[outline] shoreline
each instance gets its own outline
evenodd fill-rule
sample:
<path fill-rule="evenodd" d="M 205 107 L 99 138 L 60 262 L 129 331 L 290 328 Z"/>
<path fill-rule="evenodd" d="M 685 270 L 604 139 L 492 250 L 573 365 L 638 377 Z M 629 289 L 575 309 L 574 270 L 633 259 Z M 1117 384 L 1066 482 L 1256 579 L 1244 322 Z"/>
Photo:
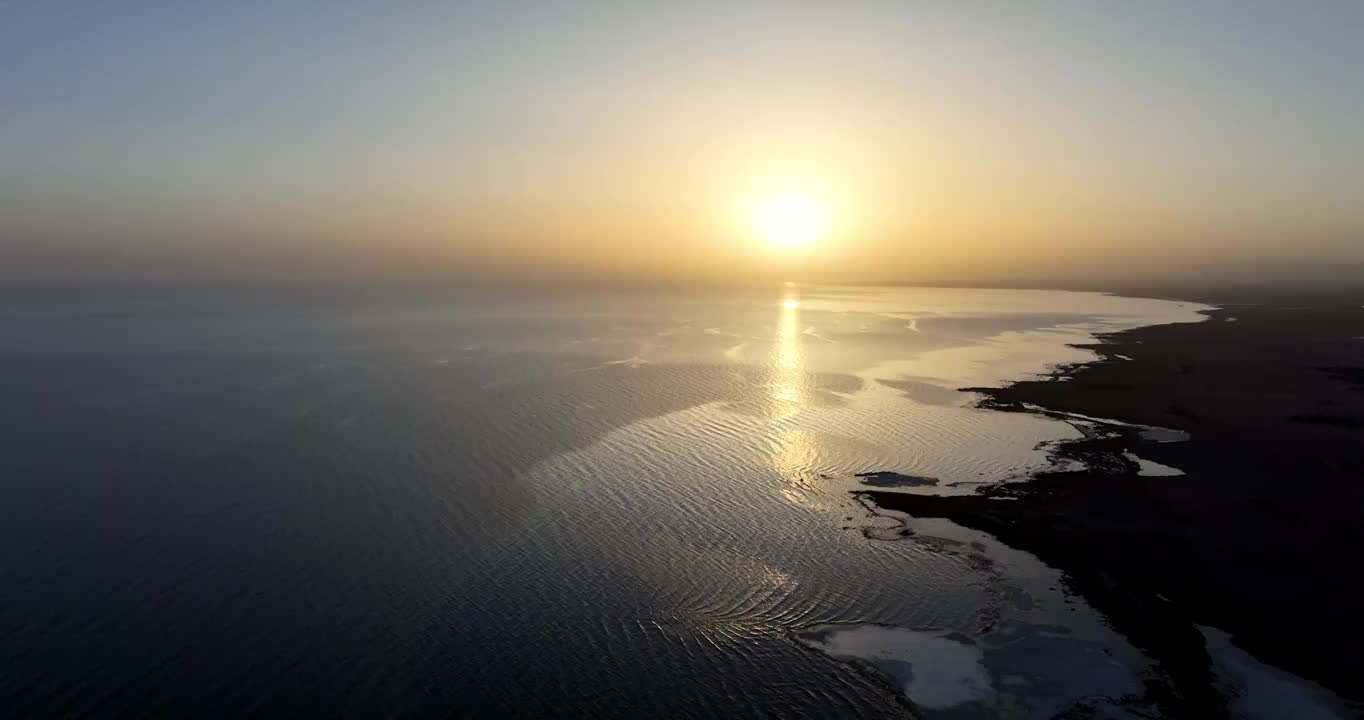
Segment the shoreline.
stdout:
<path fill-rule="evenodd" d="M 1200 626 L 1213 626 L 1232 634 L 1235 644 L 1266 663 L 1320 684 L 1341 697 L 1359 701 L 1364 675 L 1354 657 L 1364 638 L 1348 571 L 1364 533 L 1354 515 L 1364 499 L 1364 340 L 1364 308 L 1335 302 L 1308 306 L 1226 305 L 1208 310 L 1204 322 L 1155 325 L 1101 335 L 1082 347 L 1098 355 L 1093 361 L 1056 368 L 1050 375 L 997 388 L 962 388 L 981 395 L 977 408 L 1042 415 L 1077 423 L 1077 416 L 1108 419 L 1120 424 L 1095 423 L 1097 431 L 1050 449 L 1059 467 L 1022 482 L 980 488 L 974 495 L 946 497 L 872 489 L 857 491 L 880 507 L 919 517 L 939 517 L 988 533 L 1064 572 L 1071 587 L 1162 668 L 1166 682 L 1153 681 L 1152 696 L 1169 712 L 1199 717 L 1221 717 L 1226 712 Z M 1166 443 L 1143 435 L 1146 426 L 1182 431 L 1188 440 Z M 1144 475 L 1138 458 L 1181 470 L 1183 475 Z"/>

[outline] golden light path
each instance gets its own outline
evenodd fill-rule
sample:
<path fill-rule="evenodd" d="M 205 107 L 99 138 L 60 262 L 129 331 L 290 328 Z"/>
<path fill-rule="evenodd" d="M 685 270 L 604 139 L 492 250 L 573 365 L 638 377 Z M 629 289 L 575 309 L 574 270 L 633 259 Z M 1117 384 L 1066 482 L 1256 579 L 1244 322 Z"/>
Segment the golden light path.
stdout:
<path fill-rule="evenodd" d="M 803 349 L 801 343 L 800 306 L 796 288 L 792 286 L 786 288 L 781 305 L 775 345 L 774 368 L 773 419 L 783 420 L 798 414 L 805 399 Z"/>
<path fill-rule="evenodd" d="M 800 428 L 797 423 L 800 414 L 809 401 L 798 292 L 794 285 L 788 283 L 779 306 L 779 315 L 776 331 L 772 366 L 773 370 L 770 412 L 775 426 L 772 444 L 774 467 L 791 486 L 782 490 L 782 495 L 795 504 L 809 504 L 808 484 L 817 460 L 814 446 L 809 431 Z"/>

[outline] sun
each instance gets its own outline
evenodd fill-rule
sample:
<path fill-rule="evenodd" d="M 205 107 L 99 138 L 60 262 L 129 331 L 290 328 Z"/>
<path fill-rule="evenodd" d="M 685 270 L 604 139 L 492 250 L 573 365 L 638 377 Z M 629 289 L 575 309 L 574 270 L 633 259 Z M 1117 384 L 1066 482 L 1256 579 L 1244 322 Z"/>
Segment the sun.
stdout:
<path fill-rule="evenodd" d="M 777 249 L 791 251 L 802 249 L 818 239 L 827 226 L 828 219 L 825 207 L 813 195 L 791 192 L 766 195 L 756 205 L 753 211 L 753 220 L 757 231 L 765 241 Z"/>

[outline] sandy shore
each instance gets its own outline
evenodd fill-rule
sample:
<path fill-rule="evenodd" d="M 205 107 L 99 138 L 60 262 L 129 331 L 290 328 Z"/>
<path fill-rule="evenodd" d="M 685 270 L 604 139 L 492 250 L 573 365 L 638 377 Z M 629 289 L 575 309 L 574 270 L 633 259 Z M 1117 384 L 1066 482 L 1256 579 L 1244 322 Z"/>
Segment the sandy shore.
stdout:
<path fill-rule="evenodd" d="M 980 389 L 982 406 L 1004 411 L 1070 413 L 1188 432 L 1188 442 L 1157 442 L 1136 427 L 1102 426 L 1100 435 L 1058 447 L 1058 456 L 1083 461 L 1087 469 L 1046 473 L 1028 482 L 986 489 L 972 497 L 937 497 L 881 491 L 865 493 L 880 506 L 922 517 L 941 517 L 988 532 L 1066 572 L 1074 588 L 1135 644 L 1157 659 L 1169 678 L 1151 687 L 1169 710 L 1196 717 L 1217 717 L 1222 711 L 1199 625 L 1221 628 L 1258 659 L 1319 683 L 1350 700 L 1364 697 L 1364 666 L 1357 659 L 1364 642 L 1358 555 L 1364 544 L 1364 311 L 1358 304 L 1320 301 L 1306 305 L 1223 306 L 1204 323 L 1155 326 L 1107 336 L 1090 348 L 1101 357 L 1097 362 L 1058 370 L 1054 376 L 998 389 Z M 1185 471 L 1179 477 L 1144 474 L 1136 457 Z"/>

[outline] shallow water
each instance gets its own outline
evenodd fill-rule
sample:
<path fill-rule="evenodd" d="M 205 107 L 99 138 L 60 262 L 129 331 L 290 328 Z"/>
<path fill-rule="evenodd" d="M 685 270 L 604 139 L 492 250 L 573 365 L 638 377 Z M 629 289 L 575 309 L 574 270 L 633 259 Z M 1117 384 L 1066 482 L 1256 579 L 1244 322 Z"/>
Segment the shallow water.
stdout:
<path fill-rule="evenodd" d="M 908 711 L 903 690 L 919 687 L 924 709 L 943 717 L 1031 717 L 1133 691 L 1146 663 L 1033 558 L 951 525 L 872 514 L 849 493 L 863 482 L 854 474 L 885 470 L 938 481 L 914 490 L 957 492 L 1025 476 L 1048 463 L 1044 444 L 1079 436 L 1072 425 L 1044 417 L 976 410 L 958 387 L 992 385 L 1090 357 L 1066 344 L 1140 324 L 1198 321 L 1197 305 L 1066 292 L 790 287 L 764 292 L 654 293 L 206 292 L 8 296 L 0 307 L 0 566 L 8 597 L 0 608 L 0 705 L 8 715 L 241 713 L 664 716 L 773 713 L 879 717 Z M 973 661 L 969 671 L 920 664 L 934 641 Z M 972 677 L 969 695 L 950 686 Z"/>

